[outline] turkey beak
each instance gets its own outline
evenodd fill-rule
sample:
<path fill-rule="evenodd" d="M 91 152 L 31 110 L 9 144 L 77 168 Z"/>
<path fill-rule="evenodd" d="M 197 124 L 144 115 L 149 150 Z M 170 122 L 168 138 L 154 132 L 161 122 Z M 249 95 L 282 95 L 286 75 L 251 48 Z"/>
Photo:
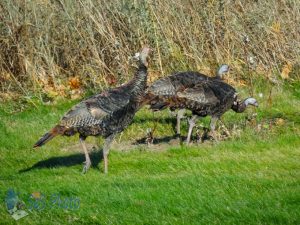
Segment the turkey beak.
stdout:
<path fill-rule="evenodd" d="M 253 105 L 256 107 L 260 106 L 259 105 L 258 102 L 255 102 Z"/>

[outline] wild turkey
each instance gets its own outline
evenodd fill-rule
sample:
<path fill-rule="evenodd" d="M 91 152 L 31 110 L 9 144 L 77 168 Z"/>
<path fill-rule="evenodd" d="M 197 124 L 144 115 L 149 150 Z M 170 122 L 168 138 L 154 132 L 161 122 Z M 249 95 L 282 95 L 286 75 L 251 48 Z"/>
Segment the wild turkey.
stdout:
<path fill-rule="evenodd" d="M 177 92 L 181 91 L 187 88 L 192 88 L 201 82 L 205 80 L 210 78 L 207 76 L 198 72 L 190 71 L 186 72 L 179 72 L 169 76 L 160 79 L 154 82 L 147 90 L 147 94 L 144 99 L 144 102 L 151 105 L 149 106 L 155 111 L 164 109 L 164 108 L 168 107 L 168 101 L 170 100 L 170 96 L 175 96 Z M 182 118 L 184 118 L 185 111 L 185 107 L 178 109 L 177 115 L 176 132 L 177 136 L 180 136 L 180 122 Z M 223 64 L 218 68 L 216 75 L 212 79 L 222 79 L 223 75 L 229 71 L 229 65 Z M 171 112 L 179 108 L 176 107 L 170 107 Z"/>
<path fill-rule="evenodd" d="M 200 74 L 197 72 L 182 72 L 161 79 L 155 82 L 152 86 L 148 88 L 144 101 L 148 103 L 153 110 L 161 110 L 168 107 L 172 110 L 177 109 L 188 109 L 192 111 L 193 115 L 189 122 L 189 128 L 187 140 L 186 142 L 189 143 L 191 138 L 192 130 L 195 125 L 196 120 L 198 116 L 203 117 L 210 115 L 212 116 L 210 127 L 214 137 L 215 137 L 215 133 L 214 133 L 216 121 L 230 108 L 239 113 L 244 111 L 248 105 L 258 106 L 257 101 L 253 98 L 248 98 L 241 102 L 237 99 L 237 93 L 233 87 L 219 79 L 220 71 L 227 72 L 228 66 L 223 65 L 220 69 L 217 77 L 210 77 Z M 179 130 L 180 125 L 177 124 L 177 132 L 181 132 Z M 178 118 L 176 123 L 180 123 L 180 118 Z"/>
<path fill-rule="evenodd" d="M 145 92 L 147 79 L 147 69 L 148 65 L 147 61 L 147 57 L 150 51 L 149 47 L 144 47 L 138 56 L 139 58 L 139 66 L 134 78 L 125 85 L 105 91 L 89 98 L 77 104 L 63 116 L 60 122 L 40 139 L 33 147 L 38 147 L 43 145 L 53 138 L 58 135 L 71 136 L 79 133 L 80 142 L 84 151 L 86 160 L 83 170 L 85 174 L 91 165 L 91 161 L 85 144 L 85 139 L 89 136 L 102 136 L 106 139 L 103 148 L 104 172 L 107 173 L 108 169 L 108 160 L 107 158 L 112 140 L 114 139 L 115 135 L 121 132 L 131 123 L 136 112 L 139 108 L 140 101 Z"/>
<path fill-rule="evenodd" d="M 178 101 L 175 105 L 180 106 L 183 102 L 186 108 L 191 110 L 193 114 L 192 118 L 189 121 L 189 127 L 188 134 L 186 142 L 189 143 L 191 139 L 192 131 L 198 117 L 204 117 L 209 115 L 211 116 L 210 129 L 212 133 L 213 138 L 217 141 L 215 130 L 216 123 L 225 112 L 231 109 L 238 113 L 244 112 L 248 105 L 258 106 L 258 103 L 255 98 L 249 97 L 242 101 L 238 100 L 236 90 L 231 86 L 219 80 L 208 80 L 200 84 L 199 84 L 193 88 L 189 88 L 177 93 Z"/>

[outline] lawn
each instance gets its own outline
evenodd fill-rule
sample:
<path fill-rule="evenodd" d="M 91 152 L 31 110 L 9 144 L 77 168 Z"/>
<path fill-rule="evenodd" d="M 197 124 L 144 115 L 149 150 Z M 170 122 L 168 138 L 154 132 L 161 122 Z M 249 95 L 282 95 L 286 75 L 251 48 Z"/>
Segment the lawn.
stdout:
<path fill-rule="evenodd" d="M 0 105 L 0 158 L 1 162 L 0 179 L 0 224 L 300 224 L 300 101 L 299 84 L 273 88 L 272 100 L 268 98 L 268 88 L 256 86 L 255 94 L 262 93 L 262 97 L 258 99 L 261 106 L 257 109 L 248 109 L 246 113 L 240 114 L 228 111 L 222 119 L 231 132 L 232 136 L 219 142 L 207 141 L 186 146 L 164 137 L 172 137 L 174 133 L 172 126 L 173 119 L 167 111 L 152 114 L 145 108 L 138 112 L 132 125 L 127 128 L 125 132 L 117 137 L 109 156 L 109 174 L 102 174 L 101 148 L 102 141 L 91 137 L 87 139 L 91 151 L 93 166 L 86 175 L 81 173 L 84 157 L 78 142 L 78 137 L 57 137 L 40 149 L 31 149 L 36 140 L 56 123 L 66 110 L 77 102 L 63 100 L 43 105 L 34 100 L 26 99 L 20 103 L 7 102 Z M 9 189 L 15 190 L 26 205 L 29 215 L 16 222 L 6 210 L 5 198 Z M 144 137 L 147 128 L 154 126 L 157 120 L 155 135 L 158 141 L 152 146 L 133 144 Z M 30 198 L 31 193 L 42 196 L 39 201 L 47 205 L 31 205 L 34 199 Z M 199 125 L 207 126 L 209 121 L 206 117 Z M 76 202 L 77 207 L 73 208 L 65 202 Z M 247 120 L 253 113 L 257 113 L 256 118 Z M 246 97 L 245 90 L 241 90 L 241 95 Z M 186 123 L 182 127 L 186 135 Z"/>

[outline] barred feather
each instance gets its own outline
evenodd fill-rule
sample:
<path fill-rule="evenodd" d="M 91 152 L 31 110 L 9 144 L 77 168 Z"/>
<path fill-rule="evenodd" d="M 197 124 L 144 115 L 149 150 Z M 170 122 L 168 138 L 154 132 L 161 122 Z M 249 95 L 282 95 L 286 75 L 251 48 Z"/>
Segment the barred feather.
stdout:
<path fill-rule="evenodd" d="M 139 108 L 139 103 L 140 99 L 144 94 L 146 88 L 147 74 L 147 63 L 146 59 L 149 52 L 149 48 L 144 48 L 141 53 L 139 67 L 133 79 L 125 85 L 105 91 L 99 94 L 93 96 L 79 103 L 71 108 L 62 118 L 58 125 L 49 132 L 44 135 L 34 146 L 35 147 L 41 146 L 53 138 L 58 135 L 63 135 L 70 136 L 78 133 L 83 137 L 100 135 L 104 137 L 108 137 L 112 134 L 118 133 L 122 131 L 132 122 L 134 115 Z"/>

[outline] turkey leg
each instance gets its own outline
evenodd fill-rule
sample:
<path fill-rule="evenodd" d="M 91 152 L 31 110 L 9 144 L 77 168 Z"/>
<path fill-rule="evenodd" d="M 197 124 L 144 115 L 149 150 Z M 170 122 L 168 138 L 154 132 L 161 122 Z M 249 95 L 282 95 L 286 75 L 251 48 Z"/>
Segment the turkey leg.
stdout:
<path fill-rule="evenodd" d="M 104 173 L 107 174 L 108 172 L 108 156 L 111 144 L 115 136 L 116 135 L 111 134 L 113 135 L 108 136 L 105 140 L 105 142 L 103 148 L 103 152 L 104 168 Z"/>
<path fill-rule="evenodd" d="M 181 126 L 180 122 L 181 124 L 181 119 L 185 118 L 184 117 L 185 111 L 185 109 L 180 109 L 177 113 L 177 119 L 176 130 L 176 134 L 179 138 L 181 134 Z"/>
<path fill-rule="evenodd" d="M 189 119 L 189 126 L 188 135 L 186 140 L 186 144 L 189 144 L 191 139 L 192 131 L 195 125 L 196 125 L 196 121 L 198 117 L 197 115 L 193 115 L 191 119 Z"/>
<path fill-rule="evenodd" d="M 86 137 L 80 136 L 80 142 L 84 151 L 85 156 L 85 160 L 84 164 L 86 165 L 84 165 L 82 173 L 86 173 L 90 167 L 91 166 L 91 162 L 87 149 L 85 142 Z"/>

